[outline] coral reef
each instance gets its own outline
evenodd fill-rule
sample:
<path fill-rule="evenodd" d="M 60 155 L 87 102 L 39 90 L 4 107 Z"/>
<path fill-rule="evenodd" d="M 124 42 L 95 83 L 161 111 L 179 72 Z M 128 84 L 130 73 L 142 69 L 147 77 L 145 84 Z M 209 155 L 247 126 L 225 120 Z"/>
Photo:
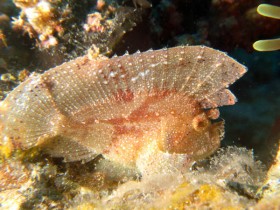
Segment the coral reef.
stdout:
<path fill-rule="evenodd" d="M 131 30 L 141 19 L 141 12 L 128 7 L 123 7 L 114 2 L 99 0 L 94 4 L 86 1 L 80 5 L 74 1 L 67 2 L 57 1 L 47 1 L 43 0 L 37 1 L 18 1 L 14 0 L 15 4 L 22 10 L 18 18 L 14 18 L 13 25 L 14 29 L 23 31 L 24 33 L 28 33 L 31 39 L 35 39 L 37 46 L 43 50 L 50 48 L 48 51 L 54 54 L 58 54 L 67 53 L 67 55 L 74 53 L 74 57 L 86 53 L 84 52 L 92 46 L 99 48 L 98 53 L 110 53 L 115 45 L 127 31 Z M 81 12 L 86 12 L 87 16 L 79 16 Z M 145 5 L 145 1 L 140 1 L 137 3 Z M 85 23 L 81 28 L 83 19 L 86 19 Z M 88 7 L 88 11 L 82 11 Z M 78 47 L 83 47 L 80 49 L 76 48 Z M 74 52 L 74 46 L 76 47 Z"/>
<path fill-rule="evenodd" d="M 0 209 L 40 209 L 57 208 L 61 209 L 67 206 L 67 201 L 75 191 L 76 185 L 67 180 L 67 175 L 58 172 L 57 167 L 46 162 L 26 163 L 20 161 L 11 160 L 0 163 L 1 167 L 1 171 L 0 180 L 1 184 L 0 197 Z"/>
<path fill-rule="evenodd" d="M 167 207 L 173 209 L 182 209 L 189 208 L 193 209 L 210 208 L 243 208 L 256 205 L 256 201 L 250 197 L 252 193 L 247 193 L 241 192 L 240 188 L 229 187 L 233 183 L 237 183 L 244 188 L 250 189 L 249 185 L 253 185 L 252 189 L 256 190 L 264 177 L 263 167 L 261 163 L 253 159 L 253 153 L 243 148 L 232 147 L 220 151 L 218 155 L 211 158 L 210 162 L 210 166 L 198 166 L 183 174 L 175 170 L 169 174 L 158 174 L 139 181 L 129 181 L 122 184 L 115 190 L 111 193 L 102 195 L 99 191 L 99 196 L 93 191 L 88 190 L 85 194 L 78 194 L 73 201 L 72 209 L 89 208 L 87 209 L 101 208 L 105 205 L 108 208 L 114 208 L 125 209 L 133 207 L 141 209 L 167 209 Z"/>
<path fill-rule="evenodd" d="M 67 6 L 62 7 L 57 4 L 61 1 L 45 1 L 41 0 L 37 1 L 28 1 L 14 0 L 15 5 L 20 8 L 21 8 L 21 12 L 19 17 L 14 19 L 13 25 L 14 28 L 26 31 L 30 38 L 35 38 L 40 47 L 44 48 L 48 48 L 54 46 L 58 44 L 58 40 L 55 36 L 56 33 L 59 38 L 63 34 L 65 30 L 63 27 L 63 22 L 67 22 L 71 17 L 71 11 Z"/>
<path fill-rule="evenodd" d="M 13 207 L 27 209 L 45 208 L 86 209 L 98 209 L 119 208 L 124 209 L 134 207 L 145 209 L 155 208 L 156 209 L 162 209 L 167 207 L 180 209 L 189 208 L 195 209 L 208 208 L 246 208 L 255 206 L 257 202 L 254 196 L 258 187 L 261 185 L 265 175 L 263 165 L 258 161 L 254 160 L 253 153 L 244 148 L 230 147 L 226 149 L 219 150 L 218 154 L 212 157 L 207 164 L 203 162 L 198 165 L 194 166 L 188 171 L 184 173 L 173 171 L 168 174 L 159 174 L 151 176 L 141 180 L 124 180 L 120 183 L 109 181 L 104 178 L 106 174 L 98 173 L 94 167 L 92 162 L 82 166 L 77 163 L 68 165 L 62 164 L 59 167 L 48 161 L 38 161 L 35 155 L 35 160 L 26 162 L 25 163 L 16 161 L 2 163 L 1 183 L 10 182 L 2 190 L 0 194 L 2 208 L 9 208 Z M 21 175 L 20 183 L 9 177 Z M 12 197 L 10 193 L 16 193 Z"/>
<path fill-rule="evenodd" d="M 278 152 L 275 159 L 275 162 L 268 171 L 266 180 L 264 184 L 260 190 L 259 194 L 262 199 L 261 199 L 256 207 L 256 209 L 279 209 L 280 207 L 279 199 L 280 195 L 280 148 L 279 146 L 278 151 Z"/>

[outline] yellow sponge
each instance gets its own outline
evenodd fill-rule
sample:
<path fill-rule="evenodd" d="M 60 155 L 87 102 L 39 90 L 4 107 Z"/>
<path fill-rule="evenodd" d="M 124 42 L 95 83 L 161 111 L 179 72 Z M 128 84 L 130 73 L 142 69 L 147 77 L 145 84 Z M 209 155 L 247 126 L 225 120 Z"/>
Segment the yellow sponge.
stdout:
<path fill-rule="evenodd" d="M 268 40 L 261 40 L 257 41 L 253 44 L 253 48 L 258 51 L 270 51 L 279 50 L 280 48 L 280 38 L 276 39 Z M 267 4 L 262 4 L 258 6 L 257 11 L 260 15 L 277 19 L 280 19 L 280 7 Z"/>

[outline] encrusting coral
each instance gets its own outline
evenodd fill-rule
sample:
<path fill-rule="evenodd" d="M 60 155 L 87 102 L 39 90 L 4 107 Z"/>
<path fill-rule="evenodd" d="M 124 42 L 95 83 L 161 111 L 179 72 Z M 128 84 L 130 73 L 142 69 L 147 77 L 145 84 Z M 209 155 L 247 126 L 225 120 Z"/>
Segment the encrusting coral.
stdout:
<path fill-rule="evenodd" d="M 251 207 L 255 205 L 257 201 L 253 198 L 256 190 L 261 184 L 264 177 L 264 169 L 262 164 L 254 159 L 252 151 L 249 151 L 244 148 L 231 147 L 219 150 L 217 155 L 213 156 L 208 164 L 203 163 L 199 166 L 194 167 L 183 173 L 174 170 L 167 174 L 155 174 L 137 181 L 128 181 L 120 185 L 112 192 L 108 194 L 99 192 L 98 194 L 93 190 L 83 190 L 83 194 L 79 194 L 73 199 L 73 203 L 70 209 L 82 209 L 80 208 L 95 209 L 112 208 L 125 209 L 133 207 L 141 209 L 200 209 L 204 208 L 223 209 L 241 209 Z M 234 188 L 232 183 L 236 183 L 239 187 Z M 250 188 L 254 192 L 249 192 Z"/>
<path fill-rule="evenodd" d="M 15 5 L 23 10 L 18 18 L 14 18 L 13 24 L 15 28 L 21 29 L 29 34 L 30 37 L 36 39 L 38 44 L 43 48 L 48 48 L 54 46 L 58 44 L 58 40 L 56 35 L 57 33 L 58 37 L 62 36 L 65 31 L 63 26 L 63 22 L 67 21 L 71 18 L 74 18 L 71 15 L 71 9 L 66 6 L 62 7 L 59 5 L 59 1 L 46 1 L 42 0 L 36 1 L 28 1 L 14 0 Z"/>
<path fill-rule="evenodd" d="M 98 0 L 95 5 L 92 3 L 86 1 L 78 4 L 76 1 L 62 1 L 56 0 L 52 1 L 48 0 L 29 1 L 14 0 L 14 4 L 21 9 L 20 15 L 16 18 L 13 18 L 13 26 L 14 30 L 18 30 L 28 34 L 31 39 L 36 40 L 36 45 L 42 50 L 47 50 L 54 54 L 60 52 L 69 54 L 71 49 L 72 51 L 75 46 L 75 56 L 85 53 L 86 50 L 92 46 L 99 48 L 100 53 L 111 53 L 113 47 L 120 41 L 121 37 L 135 26 L 141 19 L 141 10 L 132 8 L 120 6 L 118 2 Z M 148 2 L 141 0 L 134 3 L 143 6 L 144 8 L 148 6 Z M 85 15 L 86 9 L 88 13 L 86 23 L 82 24 Z M 78 49 L 77 43 L 83 49 Z"/>

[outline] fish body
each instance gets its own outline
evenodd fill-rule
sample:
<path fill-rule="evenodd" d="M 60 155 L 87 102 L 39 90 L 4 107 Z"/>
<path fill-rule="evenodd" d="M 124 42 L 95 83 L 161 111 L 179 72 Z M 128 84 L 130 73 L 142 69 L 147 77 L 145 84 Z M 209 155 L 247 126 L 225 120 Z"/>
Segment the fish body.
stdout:
<path fill-rule="evenodd" d="M 131 167 L 144 172 L 157 165 L 164 168 L 165 163 L 181 167 L 193 161 L 210 155 L 219 147 L 224 131 L 223 122 L 213 122 L 220 116 L 217 107 L 225 105 L 233 105 L 236 101 L 236 97 L 226 88 L 246 72 L 246 68 L 222 52 L 204 46 L 184 46 L 115 57 L 108 59 L 92 60 L 87 55 L 65 63 L 49 70 L 42 74 L 31 77 L 13 90 L 1 104 L 0 108 L 1 134 L 2 144 L 11 143 L 15 148 L 26 149 L 36 146 L 40 147 L 54 157 L 63 157 L 67 161 L 90 160 L 101 154 L 107 159 L 127 167 Z"/>

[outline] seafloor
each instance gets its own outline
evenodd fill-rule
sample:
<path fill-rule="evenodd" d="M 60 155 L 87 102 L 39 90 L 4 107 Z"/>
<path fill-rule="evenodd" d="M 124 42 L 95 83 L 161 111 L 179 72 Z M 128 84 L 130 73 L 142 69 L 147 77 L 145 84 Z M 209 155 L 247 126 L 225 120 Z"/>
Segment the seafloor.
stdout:
<path fill-rule="evenodd" d="M 230 88 L 239 100 L 235 105 L 220 108 L 221 116 L 225 121 L 225 137 L 219 150 L 210 157 L 195 164 L 185 173 L 174 172 L 167 175 L 160 174 L 144 179 L 123 176 L 123 174 L 112 174 L 100 169 L 95 165 L 102 157 L 84 164 L 79 162 L 65 163 L 62 159 L 52 158 L 35 148 L 25 151 L 11 151 L 9 147 L 0 144 L 1 159 L 0 164 L 0 209 L 7 209 L 280 209 L 280 151 L 279 147 L 280 131 L 280 50 L 271 52 L 256 52 L 251 45 L 257 40 L 272 39 L 280 35 L 280 20 L 264 17 L 257 13 L 256 9 L 259 4 L 264 3 L 280 6 L 277 0 L 266 1 L 250 0 L 138 0 L 112 1 L 108 0 L 86 1 L 69 0 L 65 1 L 53 0 L 0 0 L 0 96 L 2 100 L 18 85 L 32 73 L 41 73 L 64 62 L 90 52 L 93 57 L 121 55 L 127 51 L 131 53 L 180 45 L 205 45 L 226 52 L 248 68 L 248 72 Z"/>

